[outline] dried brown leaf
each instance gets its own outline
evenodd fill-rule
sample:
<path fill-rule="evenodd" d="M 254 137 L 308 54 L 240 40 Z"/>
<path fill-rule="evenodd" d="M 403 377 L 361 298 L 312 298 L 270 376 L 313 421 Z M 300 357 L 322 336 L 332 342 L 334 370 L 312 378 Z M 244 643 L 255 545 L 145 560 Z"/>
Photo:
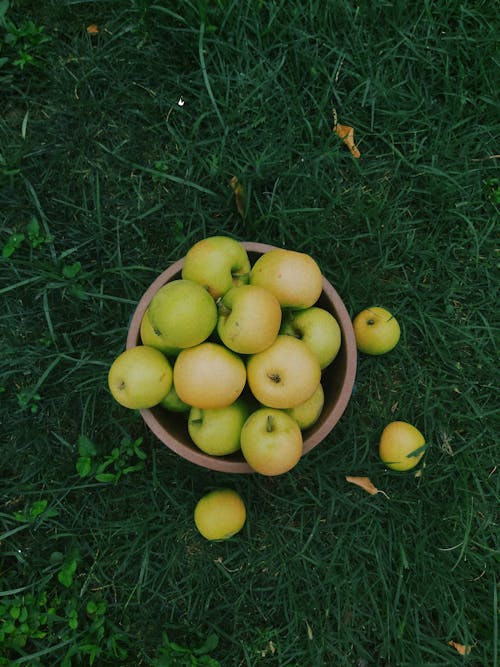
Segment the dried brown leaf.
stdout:
<path fill-rule="evenodd" d="M 369 477 L 350 476 L 346 476 L 346 481 L 353 484 L 357 485 L 371 495 L 381 493 L 389 498 L 385 492 L 377 488 L 371 481 Z"/>
<path fill-rule="evenodd" d="M 471 646 L 467 646 L 456 642 L 452 640 L 448 642 L 449 645 L 456 649 L 459 654 L 464 656 L 470 653 L 471 651 Z"/>
<path fill-rule="evenodd" d="M 343 125 L 335 123 L 333 130 L 344 142 L 349 149 L 354 158 L 360 158 L 361 154 L 356 145 L 354 141 L 354 129 L 350 126 Z"/>
<path fill-rule="evenodd" d="M 99 33 L 99 28 L 97 24 L 91 24 L 87 26 L 86 30 L 89 35 L 95 35 Z"/>
<path fill-rule="evenodd" d="M 230 183 L 232 188 L 235 195 L 235 201 L 238 212 L 242 218 L 245 216 L 245 208 L 244 189 L 239 181 L 236 176 L 232 176 Z"/>

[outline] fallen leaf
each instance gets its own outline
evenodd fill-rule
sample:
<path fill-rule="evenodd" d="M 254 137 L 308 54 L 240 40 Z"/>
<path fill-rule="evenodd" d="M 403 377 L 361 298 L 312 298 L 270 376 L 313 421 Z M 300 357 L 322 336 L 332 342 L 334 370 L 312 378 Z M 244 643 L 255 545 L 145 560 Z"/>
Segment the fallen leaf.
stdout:
<path fill-rule="evenodd" d="M 337 122 L 337 113 L 335 107 L 333 110 L 334 123 L 333 130 L 344 142 L 351 152 L 352 156 L 356 158 L 360 158 L 360 152 L 355 144 L 354 139 L 354 129 L 350 126 L 342 125 Z"/>
<path fill-rule="evenodd" d="M 238 180 L 236 176 L 232 176 L 230 183 L 232 188 L 235 195 L 235 200 L 237 209 L 241 217 L 245 217 L 245 211 L 244 188 Z"/>
<path fill-rule="evenodd" d="M 99 33 L 99 28 L 97 24 L 91 24 L 87 26 L 86 30 L 89 35 L 95 35 Z"/>
<path fill-rule="evenodd" d="M 354 484 L 360 487 L 364 490 L 371 495 L 381 493 L 388 498 L 390 497 L 383 491 L 379 490 L 371 481 L 369 477 L 346 476 L 346 481 L 350 483 Z"/>
<path fill-rule="evenodd" d="M 471 646 L 467 646 L 456 642 L 452 640 L 448 642 L 449 645 L 455 648 L 460 655 L 465 655 L 470 653 L 471 651 Z"/>

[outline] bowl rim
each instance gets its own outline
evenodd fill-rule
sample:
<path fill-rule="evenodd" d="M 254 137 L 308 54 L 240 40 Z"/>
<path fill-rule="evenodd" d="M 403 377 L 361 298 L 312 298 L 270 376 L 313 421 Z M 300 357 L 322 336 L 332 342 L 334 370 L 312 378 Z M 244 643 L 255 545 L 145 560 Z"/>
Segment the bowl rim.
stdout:
<path fill-rule="evenodd" d="M 323 274 L 322 289 L 335 309 L 341 330 L 346 359 L 343 384 L 337 400 L 324 422 L 304 439 L 302 457 L 324 440 L 341 418 L 346 409 L 352 395 L 357 371 L 357 348 L 351 319 L 344 303 L 337 291 Z M 220 472 L 231 473 L 256 473 L 246 462 L 207 454 L 201 450 L 191 449 L 171 435 L 159 422 L 153 413 L 154 408 L 139 410 L 142 418 L 150 430 L 163 444 L 183 458 L 199 466 Z M 129 324 L 126 342 L 126 350 L 138 344 L 140 327 L 143 315 L 156 292 L 182 270 L 185 256 L 174 262 L 166 269 L 160 273 L 144 292 L 135 309 Z M 261 254 L 280 247 L 264 243 L 239 241 L 248 252 Z"/>

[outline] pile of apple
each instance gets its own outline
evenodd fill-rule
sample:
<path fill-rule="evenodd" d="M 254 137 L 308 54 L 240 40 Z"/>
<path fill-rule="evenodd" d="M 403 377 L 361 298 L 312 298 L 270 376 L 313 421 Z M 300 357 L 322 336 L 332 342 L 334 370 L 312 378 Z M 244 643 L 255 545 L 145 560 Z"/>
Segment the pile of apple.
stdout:
<path fill-rule="evenodd" d="M 272 249 L 259 256 L 252 266 L 245 246 L 230 237 L 214 236 L 198 241 L 187 251 L 180 278 L 165 284 L 155 293 L 143 317 L 140 329 L 141 344 L 126 350 L 115 359 L 109 371 L 108 384 L 113 397 L 122 405 L 131 409 L 146 409 L 157 405 L 174 412 L 186 412 L 189 436 L 199 449 L 210 455 L 225 456 L 240 450 L 247 463 L 256 471 L 266 475 L 282 474 L 296 465 L 302 455 L 303 443 L 302 432 L 317 422 L 323 407 L 322 371 L 335 359 L 341 344 L 340 327 L 334 316 L 316 304 L 322 292 L 323 276 L 315 260 L 307 254 L 286 249 Z"/>

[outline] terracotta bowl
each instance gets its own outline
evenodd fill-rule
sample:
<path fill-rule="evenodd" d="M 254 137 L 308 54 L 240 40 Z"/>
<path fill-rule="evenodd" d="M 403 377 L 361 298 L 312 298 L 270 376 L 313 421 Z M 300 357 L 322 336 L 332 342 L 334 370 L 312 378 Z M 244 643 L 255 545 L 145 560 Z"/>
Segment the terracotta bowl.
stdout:
<path fill-rule="evenodd" d="M 325 401 L 322 413 L 318 421 L 309 429 L 303 432 L 304 441 L 303 455 L 315 447 L 330 433 L 345 411 L 351 396 L 356 375 L 357 355 L 354 333 L 350 317 L 342 300 L 331 284 L 323 277 L 323 290 L 317 305 L 331 312 L 336 318 L 340 326 L 342 337 L 342 343 L 337 357 L 323 372 L 322 382 L 325 395 Z M 169 412 L 158 406 L 151 409 L 140 410 L 146 424 L 158 439 L 177 454 L 193 463 L 206 468 L 227 473 L 254 473 L 239 452 L 225 457 L 210 456 L 198 449 L 191 440 L 188 433 L 186 413 L 182 414 Z M 155 293 L 167 282 L 180 278 L 184 259 L 182 258 L 174 263 L 157 277 L 142 296 L 133 315 L 129 328 L 126 345 L 127 349 L 141 343 L 140 334 L 140 325 L 144 314 Z M 251 264 L 262 254 L 274 247 L 270 245 L 252 242 L 244 242 Z"/>

